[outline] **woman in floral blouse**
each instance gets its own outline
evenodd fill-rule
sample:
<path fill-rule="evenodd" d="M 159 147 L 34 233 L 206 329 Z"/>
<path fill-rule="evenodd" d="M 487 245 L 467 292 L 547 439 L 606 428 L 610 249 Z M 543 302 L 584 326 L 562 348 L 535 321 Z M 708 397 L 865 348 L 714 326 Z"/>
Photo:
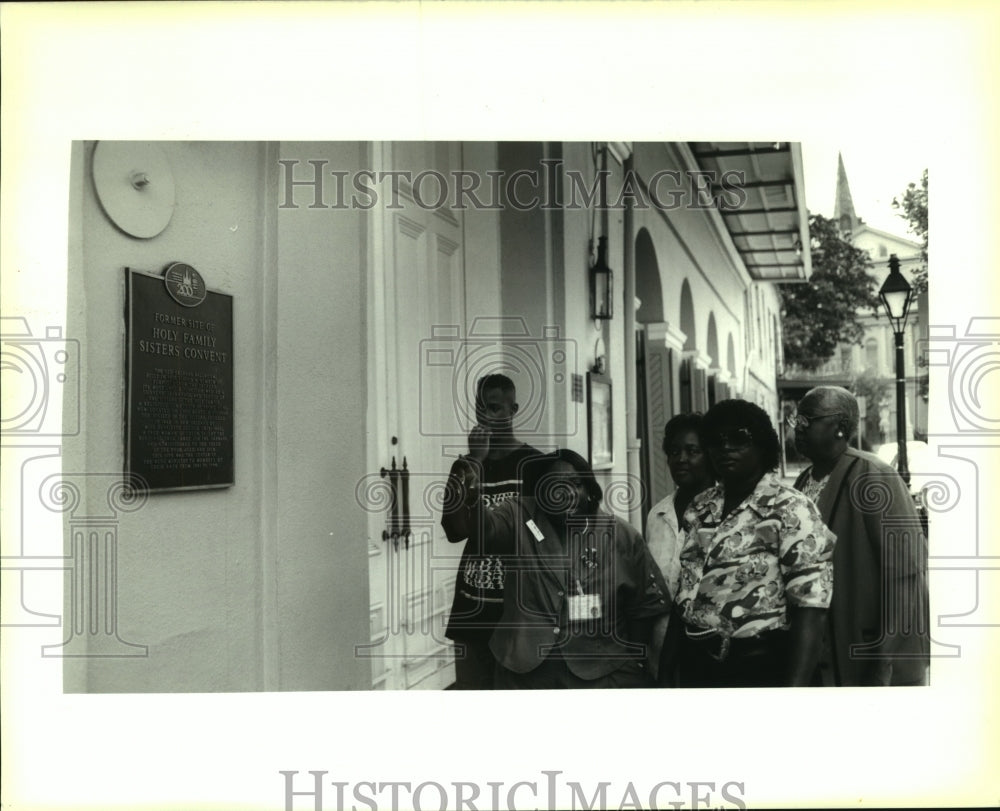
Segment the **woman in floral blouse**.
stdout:
<path fill-rule="evenodd" d="M 813 502 L 798 491 L 781 483 L 774 471 L 778 464 L 779 440 L 767 413 L 757 406 L 741 399 L 717 402 L 704 416 L 700 433 L 719 483 L 696 497 L 683 516 L 685 542 L 681 554 L 681 582 L 675 605 L 685 627 L 678 658 L 681 686 L 752 687 L 809 685 L 812 681 L 833 587 L 832 557 L 836 538 L 823 523 Z"/>

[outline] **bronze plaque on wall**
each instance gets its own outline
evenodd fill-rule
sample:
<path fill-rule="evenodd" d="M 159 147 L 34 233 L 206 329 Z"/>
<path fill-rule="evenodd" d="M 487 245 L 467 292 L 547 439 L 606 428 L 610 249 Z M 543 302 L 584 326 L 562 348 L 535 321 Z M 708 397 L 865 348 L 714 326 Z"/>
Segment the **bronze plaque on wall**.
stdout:
<path fill-rule="evenodd" d="M 154 491 L 198 489 L 231 486 L 234 482 L 233 296 L 207 289 L 199 273 L 188 265 L 174 263 L 160 276 L 126 268 L 126 356 L 125 473 L 127 482 L 136 489 Z"/>

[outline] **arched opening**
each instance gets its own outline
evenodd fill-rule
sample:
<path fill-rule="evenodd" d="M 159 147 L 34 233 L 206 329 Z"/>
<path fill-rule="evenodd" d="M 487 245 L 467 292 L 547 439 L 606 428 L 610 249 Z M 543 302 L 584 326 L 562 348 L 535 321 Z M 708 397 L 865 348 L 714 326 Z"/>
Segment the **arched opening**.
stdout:
<path fill-rule="evenodd" d="M 642 304 L 636 312 L 636 320 L 640 323 L 660 323 L 664 321 L 663 306 L 663 296 L 659 268 L 652 239 L 648 231 L 642 227 L 636 236 L 635 249 L 635 267 L 636 295 Z"/>
<path fill-rule="evenodd" d="M 707 334 L 706 351 L 710 359 L 710 367 L 715 368 L 721 366 L 719 354 L 718 340 L 716 322 L 714 313 L 710 312 L 708 322 Z"/>
<path fill-rule="evenodd" d="M 709 408 L 720 399 L 725 399 L 724 386 L 721 385 L 716 371 L 710 371 L 720 368 L 720 362 L 717 329 L 714 313 L 710 311 L 708 322 L 706 345 L 706 353 L 709 358 L 709 374 L 707 380 L 707 392 Z"/>
<path fill-rule="evenodd" d="M 697 349 L 696 324 L 694 305 L 689 282 L 685 279 L 682 284 L 680 298 L 680 328 L 686 337 L 684 345 L 685 350 Z"/>
<path fill-rule="evenodd" d="M 705 369 L 696 367 L 691 358 L 685 358 L 680 365 L 680 398 L 681 412 L 705 411 L 708 406 L 708 396 L 707 373 Z M 682 284 L 680 299 L 680 327 L 685 336 L 684 351 L 698 350 L 696 318 L 693 299 L 689 282 L 685 279 Z"/>
<path fill-rule="evenodd" d="M 634 338 L 636 345 L 636 386 L 637 430 L 640 447 L 640 473 L 643 483 L 643 497 L 642 514 L 646 515 L 653 504 L 663 498 L 670 491 L 671 481 L 665 458 L 660 449 L 664 424 L 673 415 L 674 377 L 674 360 L 671 350 L 665 346 L 662 340 L 651 340 L 650 335 L 665 322 L 660 271 L 652 238 L 647 229 L 641 227 L 636 235 L 634 259 L 636 295 L 641 304 L 636 312 L 636 328 Z"/>

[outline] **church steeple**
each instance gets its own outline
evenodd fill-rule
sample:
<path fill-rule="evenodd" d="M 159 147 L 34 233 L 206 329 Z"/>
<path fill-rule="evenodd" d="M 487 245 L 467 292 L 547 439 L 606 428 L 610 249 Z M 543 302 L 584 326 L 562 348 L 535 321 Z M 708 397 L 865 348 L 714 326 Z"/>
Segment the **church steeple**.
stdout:
<path fill-rule="evenodd" d="M 834 217 L 835 222 L 837 222 L 842 233 L 851 235 L 860 222 L 855 211 L 842 155 L 838 152 L 838 168 Z"/>

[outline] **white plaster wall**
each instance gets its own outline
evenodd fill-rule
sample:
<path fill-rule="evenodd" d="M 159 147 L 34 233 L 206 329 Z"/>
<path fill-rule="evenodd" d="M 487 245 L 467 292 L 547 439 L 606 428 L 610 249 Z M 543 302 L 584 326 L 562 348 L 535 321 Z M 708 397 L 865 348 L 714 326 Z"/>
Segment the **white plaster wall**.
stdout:
<path fill-rule="evenodd" d="M 162 234 L 150 240 L 134 239 L 117 230 L 100 209 L 90 177 L 93 143 L 77 150 L 73 167 L 82 196 L 81 224 L 80 253 L 70 259 L 68 333 L 81 335 L 84 404 L 80 436 L 66 443 L 65 474 L 88 474 L 87 501 L 95 515 L 100 511 L 108 481 L 95 474 L 121 475 L 123 460 L 123 410 L 124 266 L 156 272 L 172 261 L 185 261 L 200 271 L 209 287 L 234 294 L 235 486 L 226 490 L 154 495 L 138 512 L 118 516 L 118 624 L 123 640 L 149 646 L 149 658 L 66 660 L 66 690 L 107 691 L 250 690 L 261 687 L 259 629 L 261 620 L 260 539 L 257 526 L 264 494 L 257 471 L 263 408 L 261 313 L 263 271 L 260 222 L 266 195 L 261 179 L 263 150 L 259 144 L 162 143 L 175 177 L 177 205 L 171 222 Z"/>
<path fill-rule="evenodd" d="M 593 250 L 596 257 L 597 241 L 603 230 L 600 213 L 595 215 L 588 209 L 565 210 L 562 214 L 564 236 L 562 262 L 565 268 L 560 306 L 567 342 L 571 345 L 576 358 L 575 373 L 584 377 L 584 403 L 574 403 L 567 397 L 566 426 L 572 432 L 567 438 L 565 445 L 586 458 L 588 454 L 586 395 L 586 374 L 596 360 L 596 345 L 599 339 L 603 339 L 606 352 L 607 371 L 612 377 L 613 441 L 616 466 L 625 467 L 624 412 L 618 396 L 624 404 L 624 374 L 611 325 L 621 325 L 624 302 L 621 238 L 609 220 L 608 264 L 614 272 L 614 319 L 610 322 L 595 322 L 590 316 L 590 267 L 592 258 L 588 251 L 589 241 L 593 239 Z M 578 173 L 588 190 L 594 185 L 595 173 L 590 142 L 566 142 L 562 146 L 566 172 Z M 564 192 L 568 199 L 570 191 L 567 183 Z M 613 160 L 609 159 L 609 170 L 613 169 Z"/>
<path fill-rule="evenodd" d="M 652 238 L 661 275 L 664 303 L 664 316 L 669 323 L 680 329 L 680 292 L 685 279 L 690 284 L 695 316 L 695 348 L 707 355 L 709 315 L 714 313 L 720 355 L 714 360 L 718 368 L 726 370 L 726 349 L 728 336 L 732 334 L 735 351 L 735 378 L 732 382 L 734 392 L 761 405 L 776 419 L 777 415 L 776 365 L 777 347 L 780 341 L 780 299 L 774 284 L 751 281 L 727 251 L 716 230 L 708 211 L 684 205 L 665 211 L 652 207 L 635 211 L 635 231 L 645 226 Z M 634 145 L 636 172 L 646 179 L 663 168 L 684 173 L 684 164 L 674 145 L 654 143 Z M 743 297 L 747 289 L 754 301 L 749 313 L 750 327 L 754 334 L 754 344 L 748 347 L 746 339 Z M 665 180 L 659 191 L 665 197 L 674 186 Z M 779 331 L 773 329 L 772 315 L 779 315 Z M 759 302 L 760 322 L 756 318 L 755 302 Z"/>
<path fill-rule="evenodd" d="M 626 304 L 623 291 L 624 267 L 623 214 L 612 210 L 603 223 L 601 214 L 583 208 L 546 211 L 539 207 L 521 212 L 508 205 L 500 214 L 501 293 L 503 315 L 523 318 L 532 336 L 542 336 L 545 326 L 558 326 L 560 340 L 569 360 L 557 381 L 552 365 L 544 385 L 547 417 L 544 434 L 533 436 L 522 427 L 517 436 L 536 445 L 567 447 L 587 457 L 588 443 L 586 404 L 571 401 L 572 374 L 584 377 L 595 361 L 597 339 L 603 339 L 608 372 L 613 378 L 613 441 L 615 465 L 612 472 L 597 474 L 602 483 L 626 472 L 626 396 L 622 326 Z M 594 181 L 594 167 L 590 142 L 536 143 L 501 143 L 498 152 L 499 168 L 510 174 L 520 169 L 541 169 L 540 160 L 562 160 L 562 171 L 579 173 L 588 189 Z M 608 236 L 608 262 L 614 271 L 614 320 L 596 325 L 590 314 L 590 294 L 588 241 L 604 233 Z M 609 197 L 613 201 L 621 185 L 622 167 L 609 157 Z M 521 381 L 516 380 L 523 413 L 528 405 Z M 566 184 L 563 199 L 570 197 Z"/>
<path fill-rule="evenodd" d="M 473 319 L 479 316 L 492 317 L 501 315 L 500 258 L 500 211 L 488 207 L 480 209 L 471 206 L 463 214 L 465 245 L 465 266 L 466 324 L 471 324 Z M 469 142 L 462 145 L 462 168 L 486 178 L 486 172 L 496 170 L 497 164 L 497 144 L 490 142 Z"/>
<path fill-rule="evenodd" d="M 210 287 L 234 295 L 235 486 L 226 489 L 150 495 L 142 510 L 118 516 L 118 627 L 123 640 L 149 646 L 147 659 L 65 659 L 64 682 L 67 691 L 224 691 L 367 687 L 368 667 L 353 657 L 353 643 L 367 634 L 367 586 L 362 519 L 353 504 L 353 483 L 363 471 L 363 304 L 360 272 L 364 233 L 357 214 L 321 217 L 296 211 L 279 221 L 276 157 L 286 151 L 265 143 L 161 143 L 173 170 L 178 202 L 170 226 L 153 240 L 137 240 L 118 231 L 103 214 L 90 181 L 92 144 L 74 146 L 71 187 L 68 334 L 82 340 L 81 434 L 65 443 L 64 472 L 85 476 L 85 509 L 106 511 L 105 478 L 121 477 L 123 458 L 123 402 L 124 266 L 158 272 L 170 261 L 185 261 L 199 270 Z M 329 147 L 330 158 L 358 162 L 359 146 Z"/>
<path fill-rule="evenodd" d="M 509 355 L 526 373 L 511 372 L 517 391 L 520 412 L 514 423 L 516 436 L 536 446 L 550 446 L 563 432 L 555 402 L 557 395 L 549 366 L 544 366 L 541 376 L 527 361 L 516 362 L 517 354 L 538 351 L 540 361 L 548 357 L 545 340 L 545 327 L 558 326 L 564 337 L 565 326 L 553 306 L 555 277 L 561 273 L 561 255 L 557 257 L 552 251 L 553 234 L 551 216 L 535 205 L 520 211 L 508 202 L 499 213 L 499 236 L 501 311 L 505 317 L 520 319 L 527 334 L 515 340 L 526 348 L 518 349 L 514 339 L 505 340 Z M 498 150 L 498 167 L 509 178 L 520 169 L 541 170 L 540 161 L 545 158 L 545 145 L 539 142 L 499 143 Z M 527 203 L 530 196 L 526 186 L 519 196 Z M 558 258 L 560 269 L 553 265 Z"/>
<path fill-rule="evenodd" d="M 366 515 L 356 501 L 355 487 L 365 474 L 367 350 L 365 332 L 366 215 L 361 211 L 304 208 L 278 210 L 277 368 L 277 541 L 272 555 L 276 563 L 276 638 L 280 689 L 309 690 L 363 689 L 371 686 L 370 663 L 353 655 L 355 646 L 369 642 L 369 607 Z M 354 172 L 369 165 L 368 147 L 362 143 L 281 143 L 280 159 L 325 160 L 331 168 Z"/>
<path fill-rule="evenodd" d="M 776 385 L 778 347 L 781 339 L 780 324 L 780 297 L 775 284 L 758 282 L 760 307 L 760 330 L 755 316 L 750 322 L 755 332 L 755 348 L 748 358 L 749 371 L 745 396 L 765 409 L 774 421 L 779 419 L 778 396 Z M 777 316 L 777 330 L 773 327 Z"/>
<path fill-rule="evenodd" d="M 680 293 L 685 278 L 690 285 L 695 314 L 695 347 L 707 354 L 709 314 L 714 313 L 720 350 L 716 363 L 725 370 L 725 350 L 727 336 L 732 333 L 736 347 L 737 381 L 742 377 L 746 354 L 743 345 L 743 294 L 748 280 L 734 264 L 715 231 L 707 211 L 684 206 L 667 211 L 652 207 L 635 211 L 635 231 L 645 226 L 652 238 L 661 275 L 664 317 L 673 327 L 680 328 Z M 684 167 L 674 148 L 666 144 L 635 144 L 635 170 L 646 179 L 659 170 L 671 170 L 683 173 Z M 674 185 L 664 180 L 660 192 L 665 201 Z"/>
<path fill-rule="evenodd" d="M 901 271 L 908 281 L 912 281 L 912 272 L 920 262 L 920 243 L 881 232 L 871 230 L 866 226 L 860 226 L 852 236 L 851 241 L 855 248 L 868 251 L 871 259 L 875 266 L 871 273 L 877 280 L 877 284 L 881 285 L 888 273 L 888 259 L 890 254 L 896 254 L 900 262 Z M 885 246 L 885 255 L 880 255 L 880 246 Z"/>

